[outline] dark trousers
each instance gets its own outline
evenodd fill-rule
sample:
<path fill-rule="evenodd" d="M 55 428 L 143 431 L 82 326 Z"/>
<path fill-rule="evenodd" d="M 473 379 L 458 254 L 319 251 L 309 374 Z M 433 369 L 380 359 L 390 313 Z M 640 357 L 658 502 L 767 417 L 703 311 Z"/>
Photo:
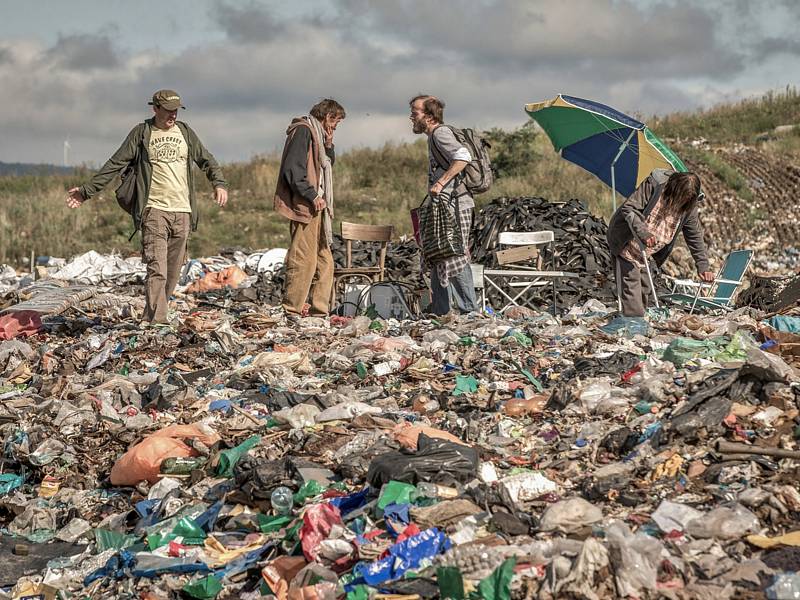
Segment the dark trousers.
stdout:
<path fill-rule="evenodd" d="M 633 317 L 643 317 L 648 303 L 648 299 L 652 293 L 650 287 L 645 268 L 641 268 L 623 258 L 615 256 L 617 292 L 622 304 L 622 315 Z"/>

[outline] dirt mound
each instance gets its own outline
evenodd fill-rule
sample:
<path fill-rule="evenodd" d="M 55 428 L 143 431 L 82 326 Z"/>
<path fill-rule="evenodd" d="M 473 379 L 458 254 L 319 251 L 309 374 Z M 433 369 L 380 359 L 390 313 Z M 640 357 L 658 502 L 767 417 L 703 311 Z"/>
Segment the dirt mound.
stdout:
<path fill-rule="evenodd" d="M 738 145 L 709 149 L 736 172 L 746 183 L 746 189 L 737 191 L 731 187 L 730 178 L 723 179 L 720 168 L 713 165 L 686 160 L 687 166 L 700 175 L 708 199 L 700 211 L 706 234 L 706 239 L 715 247 L 726 252 L 736 248 L 751 247 L 757 250 L 770 250 L 773 254 L 788 246 L 800 246 L 800 167 L 779 159 L 756 148 Z"/>

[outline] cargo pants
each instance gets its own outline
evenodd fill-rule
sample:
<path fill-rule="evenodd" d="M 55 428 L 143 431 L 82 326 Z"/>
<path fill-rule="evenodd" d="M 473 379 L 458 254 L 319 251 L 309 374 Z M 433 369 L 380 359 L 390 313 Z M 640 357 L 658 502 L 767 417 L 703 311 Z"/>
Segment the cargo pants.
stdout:
<path fill-rule="evenodd" d="M 141 229 L 142 233 L 142 258 L 147 267 L 145 286 L 145 308 L 142 320 L 159 323 L 167 323 L 168 302 L 179 279 L 186 255 L 188 237 L 191 227 L 191 212 L 168 212 L 153 208 L 145 208 L 142 219 Z"/>
<path fill-rule="evenodd" d="M 286 286 L 282 306 L 287 313 L 298 315 L 302 314 L 304 306 L 310 297 L 310 315 L 323 316 L 329 313 L 333 283 L 334 263 L 332 254 L 326 240 L 322 219 L 322 212 L 318 211 L 307 224 L 294 221 L 290 221 L 290 232 L 291 240 L 285 261 Z"/>

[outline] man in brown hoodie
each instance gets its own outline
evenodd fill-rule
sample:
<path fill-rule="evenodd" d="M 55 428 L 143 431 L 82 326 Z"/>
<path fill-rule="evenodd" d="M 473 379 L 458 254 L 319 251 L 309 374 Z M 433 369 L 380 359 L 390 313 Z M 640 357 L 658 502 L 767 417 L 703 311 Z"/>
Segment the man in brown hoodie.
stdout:
<path fill-rule="evenodd" d="M 326 99 L 314 105 L 308 115 L 293 119 L 287 130 L 287 138 L 283 152 L 274 201 L 275 210 L 290 220 L 290 246 L 285 260 L 286 280 L 283 307 L 288 314 L 323 316 L 328 314 L 333 280 L 334 263 L 330 248 L 332 241 L 333 197 L 332 170 L 335 159 L 333 136 L 338 123 L 345 118 L 345 109 L 336 100 Z"/>

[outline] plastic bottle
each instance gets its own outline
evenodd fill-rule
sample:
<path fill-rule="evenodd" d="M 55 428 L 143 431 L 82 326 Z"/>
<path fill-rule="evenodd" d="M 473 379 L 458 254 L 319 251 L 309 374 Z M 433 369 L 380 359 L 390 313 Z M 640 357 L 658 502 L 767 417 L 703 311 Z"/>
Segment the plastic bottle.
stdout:
<path fill-rule="evenodd" d="M 456 498 L 459 494 L 458 489 L 427 482 L 419 482 L 416 486 L 417 491 L 416 495 L 417 497 L 438 498 Z"/>
<path fill-rule="evenodd" d="M 415 398 L 413 402 L 413 410 L 421 414 L 429 414 L 434 413 L 440 410 L 440 406 L 439 401 L 431 397 L 427 394 L 422 393 Z"/>
<path fill-rule="evenodd" d="M 188 475 L 194 470 L 203 469 L 207 458 L 201 457 L 169 457 L 164 460 L 161 465 L 160 470 L 161 474 L 180 475 Z"/>
<path fill-rule="evenodd" d="M 293 504 L 293 494 L 289 488 L 282 486 L 272 491 L 271 498 L 271 504 L 276 515 L 286 515 L 291 513 Z"/>

